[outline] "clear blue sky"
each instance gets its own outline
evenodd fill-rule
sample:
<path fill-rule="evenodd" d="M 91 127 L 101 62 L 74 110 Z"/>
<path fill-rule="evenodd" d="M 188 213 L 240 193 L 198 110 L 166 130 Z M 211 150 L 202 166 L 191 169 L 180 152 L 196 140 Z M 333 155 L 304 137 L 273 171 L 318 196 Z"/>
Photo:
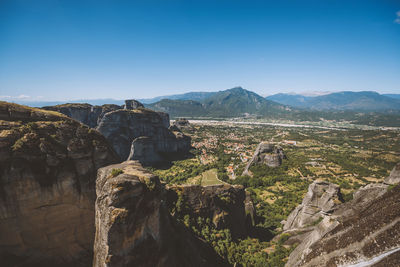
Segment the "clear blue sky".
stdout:
<path fill-rule="evenodd" d="M 263 1 L 239 0 L 159 1 L 146 0 L 140 1 L 30 0 L 0 0 L 0 96 L 7 96 L 46 100 L 59 100 L 89 98 L 140 98 L 192 91 L 215 91 L 240 86 L 264 95 L 280 92 L 371 90 L 387 93 L 400 93 L 400 12 L 400 1 L 370 0 Z"/>

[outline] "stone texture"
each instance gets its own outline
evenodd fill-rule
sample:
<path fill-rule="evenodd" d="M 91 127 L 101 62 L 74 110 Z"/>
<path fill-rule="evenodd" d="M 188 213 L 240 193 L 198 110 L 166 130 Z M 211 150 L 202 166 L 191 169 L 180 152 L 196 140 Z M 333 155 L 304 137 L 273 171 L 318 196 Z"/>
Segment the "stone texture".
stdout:
<path fill-rule="evenodd" d="M 149 163 L 148 158 L 144 159 L 134 154 L 137 151 L 143 154 L 143 150 L 136 148 L 146 146 L 150 148 L 150 139 L 154 150 L 149 154 L 158 155 L 159 160 L 168 160 L 168 154 L 173 153 L 187 153 L 191 146 L 191 138 L 179 132 L 171 132 L 166 126 L 166 117 L 154 111 L 146 109 L 137 109 L 135 110 L 119 110 L 107 113 L 103 118 L 97 128 L 107 139 L 115 150 L 122 160 L 131 159 L 137 159 L 142 163 L 146 165 Z M 148 139 L 136 139 L 144 136 L 148 137 Z"/>
<path fill-rule="evenodd" d="M 94 236 L 94 220 L 95 182 L 97 169 L 115 162 L 119 159 L 103 136 L 98 132 L 57 112 L 41 110 L 0 101 L 0 244 L 0 265 L 5 266 L 91 266 Z"/>
<path fill-rule="evenodd" d="M 393 169 L 392 170 L 390 174 L 384 181 L 385 184 L 393 185 L 395 184 L 399 184 L 400 182 L 400 163 L 397 163 Z"/>
<path fill-rule="evenodd" d="M 128 157 L 128 160 L 139 160 L 142 164 L 147 166 L 156 164 L 162 160 L 160 156 L 157 152 L 154 146 L 154 142 L 153 142 L 152 138 L 146 136 L 142 136 L 133 140 L 130 153 Z"/>
<path fill-rule="evenodd" d="M 132 99 L 128 100 L 125 100 L 124 110 L 125 109 L 127 109 L 132 110 L 140 108 L 144 108 L 144 105 L 140 102 L 136 100 Z"/>
<path fill-rule="evenodd" d="M 304 266 L 346 266 L 357 263 L 364 262 L 400 246 L 400 187 L 398 186 L 386 192 L 387 186 L 378 184 L 376 185 L 370 185 L 359 190 L 352 201 L 343 204 L 330 216 L 325 218 L 296 248 L 290 255 L 287 265 L 291 267 Z M 397 266 L 400 261 L 400 253 L 396 252 L 388 257 L 384 257 L 382 261 L 378 262 L 373 266 Z"/>
<path fill-rule="evenodd" d="M 180 118 L 178 119 L 173 122 L 173 126 L 177 126 L 175 127 L 179 129 L 179 130 L 186 129 L 190 129 L 191 127 L 190 122 L 185 118 Z"/>
<path fill-rule="evenodd" d="M 67 116 L 83 123 L 93 128 L 97 126 L 99 122 L 106 113 L 112 111 L 117 110 L 122 108 L 121 106 L 109 104 L 104 105 L 100 106 L 93 106 L 89 104 L 71 103 L 67 103 L 69 104 L 64 104 L 60 105 L 43 107 L 42 109 L 56 111 L 61 113 Z"/>
<path fill-rule="evenodd" d="M 288 217 L 284 225 L 283 230 L 291 230 L 306 227 L 311 225 L 322 217 L 322 218 L 332 213 L 337 206 L 342 203 L 341 197 L 340 190 L 339 186 L 328 182 L 320 181 L 315 181 L 309 186 L 308 191 L 301 204 L 295 208 Z"/>
<path fill-rule="evenodd" d="M 182 198 L 184 205 L 179 212 L 182 217 L 187 214 L 191 217 L 196 217 L 209 218 L 217 229 L 229 228 L 234 238 L 245 237 L 252 225 L 252 219 L 256 215 L 250 198 L 246 198 L 246 193 L 243 186 L 235 185 L 221 184 L 219 185 L 206 186 L 194 185 L 187 185 L 169 186 L 169 198 L 168 202 L 172 203 L 177 201 L 178 197 Z"/>
<path fill-rule="evenodd" d="M 270 167 L 277 167 L 281 165 L 282 164 L 282 160 L 286 158 L 282 148 L 269 143 L 263 142 L 261 142 L 257 147 L 254 154 L 252 158 L 247 164 L 242 174 L 243 175 L 250 175 L 249 168 L 254 164 L 264 164 Z"/>
<path fill-rule="evenodd" d="M 225 265 L 210 247 L 180 225 L 176 223 L 169 213 L 166 204 L 166 193 L 165 189 L 156 176 L 141 167 L 137 161 L 127 161 L 122 163 L 105 167 L 99 170 L 96 185 L 97 198 L 96 203 L 96 233 L 94 249 L 94 267 L 130 266 L 221 266 Z M 115 169 L 121 171 L 116 175 L 112 174 Z"/>

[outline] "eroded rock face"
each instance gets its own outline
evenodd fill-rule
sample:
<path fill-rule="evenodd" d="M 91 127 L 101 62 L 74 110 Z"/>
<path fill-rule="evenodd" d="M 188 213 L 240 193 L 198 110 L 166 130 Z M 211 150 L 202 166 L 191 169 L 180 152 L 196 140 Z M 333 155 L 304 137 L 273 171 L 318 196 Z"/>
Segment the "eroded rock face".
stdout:
<path fill-rule="evenodd" d="M 395 184 L 399 184 L 400 182 L 400 163 L 397 163 L 395 167 L 392 170 L 390 174 L 384 181 L 385 184 L 393 185 Z"/>
<path fill-rule="evenodd" d="M 180 118 L 178 119 L 173 122 L 173 126 L 175 126 L 179 129 L 181 130 L 187 128 L 191 128 L 191 126 L 189 122 L 186 118 Z"/>
<path fill-rule="evenodd" d="M 138 159 L 142 164 L 146 165 L 150 164 L 149 157 L 143 158 L 139 156 L 146 152 L 139 147 L 148 147 L 154 149 L 147 154 L 157 156 L 161 161 L 167 153 L 187 153 L 191 146 L 191 138 L 179 132 L 171 132 L 166 126 L 166 117 L 154 111 L 146 109 L 137 109 L 135 110 L 119 110 L 107 113 L 103 118 L 97 128 L 108 140 L 122 160 L 131 159 Z M 148 137 L 146 140 L 142 139 L 135 140 L 143 136 Z M 137 150 L 139 154 L 135 154 Z"/>
<path fill-rule="evenodd" d="M 43 109 L 55 111 L 59 112 L 67 116 L 83 123 L 93 128 L 97 126 L 99 122 L 106 113 L 112 111 L 117 110 L 122 108 L 121 106 L 110 104 L 99 106 L 93 106 L 89 104 L 69 103 L 60 105 L 43 107 Z"/>
<path fill-rule="evenodd" d="M 250 175 L 249 170 L 250 167 L 254 164 L 264 164 L 270 167 L 277 167 L 281 165 L 282 164 L 282 160 L 286 158 L 282 148 L 278 146 L 264 142 L 261 142 L 257 147 L 255 152 L 252 158 L 247 164 L 242 174 L 243 175 Z"/>
<path fill-rule="evenodd" d="M 224 264 L 211 248 L 184 228 L 177 224 L 169 213 L 166 204 L 166 190 L 160 183 L 158 178 L 148 171 L 142 168 L 137 161 L 127 161 L 122 163 L 105 167 L 99 170 L 96 185 L 97 198 L 96 203 L 96 235 L 94 249 L 94 267 L 113 266 L 223 266 Z"/>
<path fill-rule="evenodd" d="M 94 221 L 95 183 L 97 169 L 115 162 L 119 159 L 103 136 L 98 132 L 86 126 L 59 113 L 32 108 L 0 101 L 0 261 L 3 266 L 90 266 L 92 261 L 92 252 L 94 237 Z"/>
<path fill-rule="evenodd" d="M 130 153 L 128 157 L 128 160 L 140 160 L 141 163 L 146 166 L 153 165 L 162 160 L 158 153 L 157 152 L 153 142 L 152 138 L 151 138 L 147 136 L 142 136 L 133 140 Z"/>
<path fill-rule="evenodd" d="M 232 234 L 235 238 L 244 237 L 251 226 L 252 220 L 254 216 L 254 208 L 249 197 L 246 200 L 246 193 L 243 186 L 222 184 L 220 185 L 205 186 L 195 185 L 189 185 L 173 186 L 169 187 L 169 202 L 176 202 L 178 198 L 181 198 L 181 203 L 184 203 L 179 212 L 182 216 L 187 214 L 193 217 L 209 218 L 217 229 L 222 229 L 226 228 L 230 229 Z"/>
<path fill-rule="evenodd" d="M 391 251 L 396 248 L 400 247 L 400 187 L 398 186 L 387 192 L 385 186 L 378 184 L 361 189 L 362 191 L 351 201 L 340 206 L 330 217 L 326 217 L 291 254 L 288 261 L 287 266 L 347 266 L 358 263 L 365 262 Z M 369 266 L 397 266 L 400 261 L 400 250 L 388 256 L 383 256 L 381 261 Z M 363 200 L 366 196 L 368 200 Z"/>
<path fill-rule="evenodd" d="M 308 191 L 301 204 L 295 208 L 288 217 L 284 225 L 283 230 L 287 231 L 288 230 L 303 228 L 311 225 L 315 222 L 323 218 L 327 215 L 331 214 L 338 205 L 342 203 L 342 198 L 340 193 L 340 189 L 338 185 L 327 182 L 321 181 L 315 181 L 309 185 Z"/>
<path fill-rule="evenodd" d="M 124 109 L 128 109 L 131 110 L 140 108 L 144 108 L 144 105 L 140 102 L 136 100 L 132 99 L 130 100 L 125 100 L 125 101 Z"/>

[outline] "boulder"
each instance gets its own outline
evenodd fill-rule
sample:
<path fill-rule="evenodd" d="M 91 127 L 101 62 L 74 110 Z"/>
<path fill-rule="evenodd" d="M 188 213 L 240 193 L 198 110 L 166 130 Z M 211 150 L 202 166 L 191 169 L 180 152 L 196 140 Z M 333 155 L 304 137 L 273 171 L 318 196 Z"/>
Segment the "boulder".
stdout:
<path fill-rule="evenodd" d="M 392 170 L 390 174 L 384 181 L 384 183 L 390 185 L 399 184 L 400 182 L 400 163 L 397 163 L 393 169 Z"/>
<path fill-rule="evenodd" d="M 257 147 L 254 154 L 252 158 L 247 164 L 242 174 L 243 175 L 250 175 L 249 170 L 250 167 L 254 164 L 262 164 L 266 165 L 270 167 L 277 167 L 281 165 L 282 164 L 282 160 L 286 158 L 282 148 L 269 143 L 263 142 L 261 142 Z"/>
<path fill-rule="evenodd" d="M 127 109 L 132 110 L 140 108 L 144 108 L 144 105 L 140 102 L 136 100 L 132 99 L 128 100 L 125 100 L 124 110 L 125 109 Z"/>
<path fill-rule="evenodd" d="M 0 261 L 2 266 L 90 266 L 92 262 L 94 235 L 95 231 L 94 224 L 95 182 L 98 168 L 117 162 L 118 157 L 100 133 L 84 125 L 57 112 L 37 109 L 4 102 L 0 102 L 0 211 Z"/>
<path fill-rule="evenodd" d="M 175 126 L 179 129 L 181 130 L 184 129 L 190 129 L 191 127 L 190 123 L 189 122 L 186 118 L 180 118 L 176 120 L 175 120 L 173 124 Z"/>
<path fill-rule="evenodd" d="M 294 209 L 290 214 L 287 219 L 284 225 L 283 230 L 285 231 L 302 228 L 310 226 L 314 223 L 328 215 L 332 213 L 338 205 L 342 203 L 342 199 L 339 186 L 328 182 L 320 181 L 315 181 L 309 185 L 308 191 L 301 204 Z"/>
<path fill-rule="evenodd" d="M 122 163 L 105 167 L 99 170 L 96 185 L 97 198 L 96 203 L 96 234 L 94 248 L 94 267 L 133 266 L 222 266 L 226 265 L 218 255 L 205 243 L 196 237 L 182 225 L 177 223 L 169 213 L 166 203 L 166 190 L 157 177 L 150 172 L 142 168 L 138 161 L 127 161 Z"/>

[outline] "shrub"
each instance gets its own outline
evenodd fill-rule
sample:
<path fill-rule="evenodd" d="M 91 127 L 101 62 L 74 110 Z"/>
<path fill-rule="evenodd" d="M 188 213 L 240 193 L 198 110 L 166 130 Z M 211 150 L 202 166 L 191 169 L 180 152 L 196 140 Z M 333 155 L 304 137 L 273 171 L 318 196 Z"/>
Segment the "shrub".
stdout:
<path fill-rule="evenodd" d="M 123 170 L 118 168 L 113 168 L 115 169 L 112 169 L 111 173 L 111 177 L 115 177 L 123 173 Z"/>

